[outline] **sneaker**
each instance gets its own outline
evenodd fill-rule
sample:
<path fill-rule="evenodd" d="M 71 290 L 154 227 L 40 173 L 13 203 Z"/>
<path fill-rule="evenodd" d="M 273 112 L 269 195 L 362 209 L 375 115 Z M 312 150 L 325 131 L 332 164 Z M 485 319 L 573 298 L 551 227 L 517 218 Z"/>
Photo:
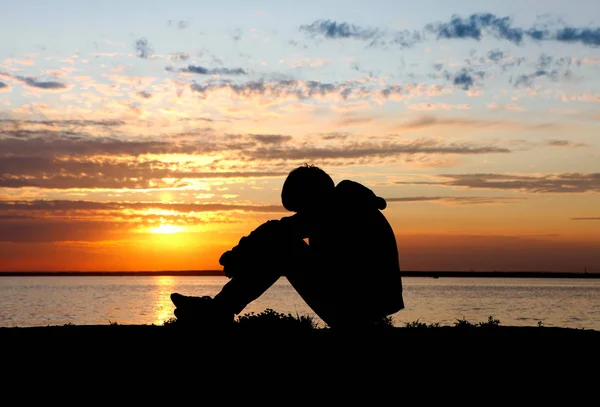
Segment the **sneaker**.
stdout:
<path fill-rule="evenodd" d="M 178 293 L 171 293 L 171 299 L 176 308 L 174 311 L 175 316 L 180 324 L 188 326 L 203 327 L 201 326 L 220 327 L 225 327 L 232 324 L 234 316 L 225 312 L 215 305 L 213 299 L 209 296 L 196 297 L 194 296 L 185 296 Z"/>
<path fill-rule="evenodd" d="M 205 305 L 213 299 L 209 296 L 204 296 L 200 297 L 192 296 L 188 296 L 182 295 L 178 293 L 172 293 L 170 297 L 174 305 L 178 308 L 198 307 L 207 306 Z"/>

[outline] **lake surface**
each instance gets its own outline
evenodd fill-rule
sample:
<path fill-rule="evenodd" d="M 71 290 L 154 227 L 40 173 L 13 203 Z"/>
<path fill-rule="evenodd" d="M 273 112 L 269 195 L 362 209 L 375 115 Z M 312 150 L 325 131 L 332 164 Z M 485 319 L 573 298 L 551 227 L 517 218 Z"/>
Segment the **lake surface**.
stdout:
<path fill-rule="evenodd" d="M 462 318 L 472 323 L 487 322 L 489 316 L 499 320 L 501 326 L 538 326 L 580 328 L 600 330 L 600 279 L 538 278 L 500 278 L 444 277 L 436 279 L 427 277 L 403 277 L 405 309 L 393 315 L 394 325 L 400 326 L 417 321 L 429 324 L 453 325 Z M 228 280 L 221 276 L 82 276 L 37 277 L 0 277 L 0 327 L 22 327 L 71 324 L 79 325 L 116 323 L 121 324 L 150 324 L 161 325 L 173 316 L 174 308 L 169 296 L 173 291 L 188 295 L 215 295 Z M 305 304 L 286 279 L 282 278 L 257 300 L 249 305 L 242 313 L 259 313 L 269 308 L 281 313 L 296 315 L 310 315 L 323 327 L 323 323 Z"/>

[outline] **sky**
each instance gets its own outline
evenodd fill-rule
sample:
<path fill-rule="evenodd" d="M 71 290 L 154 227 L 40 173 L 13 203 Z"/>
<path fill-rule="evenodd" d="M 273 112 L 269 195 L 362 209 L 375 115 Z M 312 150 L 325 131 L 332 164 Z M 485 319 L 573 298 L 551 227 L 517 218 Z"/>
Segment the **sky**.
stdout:
<path fill-rule="evenodd" d="M 595 0 L 553 1 L 344 1 L 156 1 L 2 1 L 0 57 L 0 270 L 166 270 L 221 269 L 217 259 L 262 222 L 292 215 L 281 206 L 280 189 L 289 171 L 308 162 L 323 169 L 337 182 L 350 179 L 364 184 L 389 202 L 384 212 L 395 231 L 402 270 L 552 271 L 600 272 L 600 2 Z"/>

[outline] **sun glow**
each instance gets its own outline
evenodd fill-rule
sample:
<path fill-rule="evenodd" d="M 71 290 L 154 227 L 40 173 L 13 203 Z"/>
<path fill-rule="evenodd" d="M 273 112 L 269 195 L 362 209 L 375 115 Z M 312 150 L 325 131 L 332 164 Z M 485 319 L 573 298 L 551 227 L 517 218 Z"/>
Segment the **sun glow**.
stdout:
<path fill-rule="evenodd" d="M 179 226 L 176 226 L 168 224 L 161 224 L 160 226 L 153 228 L 149 229 L 152 233 L 163 234 L 172 234 L 180 232 L 184 230 L 184 228 Z"/>
<path fill-rule="evenodd" d="M 154 303 L 155 301 L 154 310 L 155 310 L 154 323 L 161 326 L 164 322 L 173 317 L 173 305 L 169 299 L 169 295 L 174 291 L 175 280 L 171 277 L 167 276 L 159 276 L 152 279 L 157 283 L 157 287 L 154 292 Z"/>

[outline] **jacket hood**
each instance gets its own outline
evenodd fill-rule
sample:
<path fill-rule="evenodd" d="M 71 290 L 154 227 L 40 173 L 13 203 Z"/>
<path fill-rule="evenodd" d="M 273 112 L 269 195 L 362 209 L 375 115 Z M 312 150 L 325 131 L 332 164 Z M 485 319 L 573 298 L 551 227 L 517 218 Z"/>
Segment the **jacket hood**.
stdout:
<path fill-rule="evenodd" d="M 364 207 L 370 207 L 382 210 L 386 208 L 387 204 L 384 198 L 378 196 L 370 189 L 359 183 L 348 180 L 342 180 L 336 187 L 336 198 L 341 201 L 343 201 L 338 203 L 351 204 L 351 206 Z"/>

